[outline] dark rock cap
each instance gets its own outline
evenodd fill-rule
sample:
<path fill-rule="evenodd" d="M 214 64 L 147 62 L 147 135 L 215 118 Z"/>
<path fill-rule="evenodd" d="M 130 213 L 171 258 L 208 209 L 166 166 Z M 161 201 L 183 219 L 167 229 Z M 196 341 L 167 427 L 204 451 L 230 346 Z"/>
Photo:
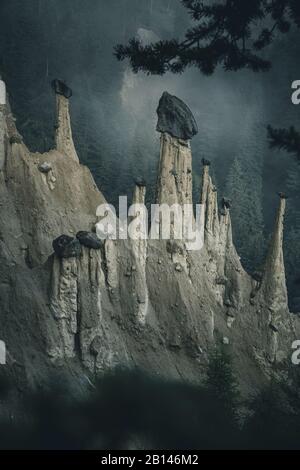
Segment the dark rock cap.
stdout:
<path fill-rule="evenodd" d="M 202 162 L 203 166 L 210 166 L 211 164 L 210 160 L 203 158 L 202 157 Z"/>
<path fill-rule="evenodd" d="M 41 163 L 38 167 L 38 168 L 41 173 L 45 173 L 45 174 L 49 173 L 52 169 L 52 167 L 51 163 L 48 162 L 45 162 Z"/>
<path fill-rule="evenodd" d="M 188 106 L 181 100 L 175 96 L 170 95 L 168 92 L 164 92 L 160 100 L 157 112 L 158 116 L 157 131 L 163 133 L 165 132 L 176 138 L 188 140 L 198 133 L 198 127 L 194 117 Z"/>
<path fill-rule="evenodd" d="M 288 197 L 285 193 L 281 192 L 278 192 L 278 197 L 279 195 L 280 199 L 288 199 Z"/>
<path fill-rule="evenodd" d="M 75 237 L 79 240 L 80 244 L 88 248 L 95 249 L 101 249 L 102 244 L 100 240 L 95 233 L 86 231 L 79 231 Z"/>
<path fill-rule="evenodd" d="M 63 96 L 68 99 L 73 95 L 72 91 L 62 80 L 56 79 L 51 82 L 51 84 L 52 88 L 55 93 Z"/>
<path fill-rule="evenodd" d="M 231 207 L 231 200 L 227 198 L 223 197 L 222 200 L 222 208 L 225 209 L 230 209 Z"/>
<path fill-rule="evenodd" d="M 146 182 L 145 179 L 139 176 L 135 178 L 135 182 L 136 186 L 140 187 L 144 187 L 146 186 Z"/>
<path fill-rule="evenodd" d="M 10 137 L 10 144 L 21 144 L 22 142 L 22 138 L 19 134 L 15 134 Z"/>
<path fill-rule="evenodd" d="M 78 240 L 71 237 L 67 235 L 61 235 L 61 236 L 54 240 L 52 244 L 55 252 L 58 257 L 63 258 L 79 257 L 81 253 L 81 246 Z"/>

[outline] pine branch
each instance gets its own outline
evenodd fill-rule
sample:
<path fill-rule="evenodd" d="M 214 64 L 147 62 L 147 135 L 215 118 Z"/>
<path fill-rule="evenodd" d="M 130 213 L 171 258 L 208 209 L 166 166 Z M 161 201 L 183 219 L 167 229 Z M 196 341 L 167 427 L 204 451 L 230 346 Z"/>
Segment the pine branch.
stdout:
<path fill-rule="evenodd" d="M 288 129 L 275 129 L 268 125 L 267 131 L 268 129 L 268 136 L 270 148 L 272 149 L 276 148 L 280 150 L 284 150 L 289 153 L 293 155 L 300 161 L 300 133 L 292 126 Z"/>
<path fill-rule="evenodd" d="M 204 74 L 212 74 L 217 66 L 221 66 L 227 71 L 235 71 L 246 68 L 256 72 L 269 70 L 271 63 L 257 53 L 271 44 L 275 37 L 275 29 L 282 34 L 289 32 L 292 22 L 300 27 L 300 9 L 298 0 L 234 0 L 209 2 L 197 0 L 180 0 L 196 25 L 186 31 L 185 37 L 181 42 L 175 39 L 160 41 L 146 45 L 134 38 L 129 41 L 128 45 L 116 45 L 114 53 L 118 60 L 129 60 L 131 68 L 135 73 L 142 71 L 148 74 L 162 75 L 169 71 L 173 73 L 181 73 L 188 67 L 193 66 L 198 68 Z M 270 28 L 265 25 L 272 19 L 274 25 Z M 259 24 L 262 23 L 262 29 L 257 33 Z"/>

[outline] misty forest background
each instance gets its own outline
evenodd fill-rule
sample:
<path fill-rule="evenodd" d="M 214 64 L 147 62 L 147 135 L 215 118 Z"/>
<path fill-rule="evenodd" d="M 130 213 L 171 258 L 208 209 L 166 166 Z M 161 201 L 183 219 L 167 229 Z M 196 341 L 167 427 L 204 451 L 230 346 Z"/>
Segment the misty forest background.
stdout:
<path fill-rule="evenodd" d="M 300 312 L 299 286 L 300 282 L 300 165 L 283 151 L 269 149 L 266 128 L 268 124 L 280 128 L 292 126 L 300 128 L 300 109 L 291 103 L 291 83 L 299 78 L 299 58 L 300 52 L 299 29 L 278 37 L 267 50 L 273 65 L 271 71 L 265 73 L 217 71 L 208 78 L 195 69 L 189 69 L 182 75 L 149 76 L 142 74 L 134 75 L 127 63 L 119 63 L 113 55 L 114 46 L 137 36 L 144 42 L 181 37 L 190 24 L 190 18 L 178 0 L 8 0 L 0 3 L 0 72 L 7 83 L 13 110 L 20 131 L 31 150 L 41 152 L 53 147 L 55 108 L 50 83 L 53 78 L 64 78 L 74 91 L 71 108 L 74 138 L 81 161 L 90 168 L 99 187 L 110 203 L 117 204 L 119 195 L 126 194 L 131 197 L 134 178 L 140 175 L 146 179 L 148 187 L 147 202 L 154 202 L 159 148 L 159 136 L 156 132 L 156 110 L 161 93 L 166 90 L 182 99 L 191 107 L 199 126 L 199 134 L 192 140 L 195 202 L 199 200 L 201 161 L 203 157 L 212 161 L 212 170 L 220 195 L 231 198 L 234 239 L 244 266 L 252 273 L 260 269 L 274 221 L 279 191 L 286 191 L 289 196 L 285 235 L 285 255 L 291 310 Z"/>

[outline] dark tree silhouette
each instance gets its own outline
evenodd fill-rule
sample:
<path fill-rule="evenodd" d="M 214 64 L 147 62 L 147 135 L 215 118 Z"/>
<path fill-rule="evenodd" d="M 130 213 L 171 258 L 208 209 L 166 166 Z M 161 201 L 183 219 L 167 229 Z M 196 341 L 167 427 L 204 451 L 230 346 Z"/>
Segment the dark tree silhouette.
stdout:
<path fill-rule="evenodd" d="M 271 148 L 275 148 L 282 149 L 296 157 L 300 162 L 300 133 L 292 126 L 288 129 L 275 129 L 268 125 L 268 134 L 270 146 Z"/>
<path fill-rule="evenodd" d="M 289 32 L 292 26 L 300 27 L 300 0 L 220 0 L 216 2 L 195 0 L 180 0 L 191 16 L 194 26 L 187 30 L 182 41 L 176 39 L 164 40 L 144 45 L 137 38 L 132 38 L 127 45 L 118 44 L 115 48 L 115 55 L 120 62 L 128 58 L 132 70 L 136 73 L 142 71 L 148 74 L 164 75 L 166 72 L 183 73 L 187 67 L 197 67 L 202 73 L 209 75 L 213 73 L 218 65 L 227 71 L 236 71 L 247 68 L 255 72 L 270 70 L 271 62 L 262 54 L 265 48 L 273 42 L 277 34 Z M 287 130 L 268 127 L 268 133 L 269 141 L 272 148 L 284 149 L 296 156 L 300 161 L 300 133 L 293 128 Z"/>
<path fill-rule="evenodd" d="M 180 0 L 190 14 L 195 25 L 186 31 L 185 38 L 181 41 L 175 39 L 159 41 L 145 46 L 135 38 L 131 39 L 128 45 L 116 45 L 115 54 L 118 60 L 128 59 L 134 72 L 142 71 L 151 74 L 162 75 L 167 72 L 182 73 L 187 67 L 192 66 L 198 67 L 205 74 L 212 74 L 217 66 L 221 65 L 226 70 L 237 70 L 247 68 L 256 71 L 267 71 L 271 65 L 270 61 L 258 54 L 274 40 L 276 32 L 287 33 L 293 24 L 300 26 L 300 3 L 296 0 L 236 0 L 218 1 L 214 2 L 195 0 Z"/>
<path fill-rule="evenodd" d="M 207 389 L 215 400 L 220 402 L 233 422 L 237 416 L 238 404 L 240 397 L 238 386 L 238 381 L 233 371 L 232 359 L 225 347 L 219 346 L 216 349 L 210 352 L 209 361 L 207 372 L 206 385 Z"/>

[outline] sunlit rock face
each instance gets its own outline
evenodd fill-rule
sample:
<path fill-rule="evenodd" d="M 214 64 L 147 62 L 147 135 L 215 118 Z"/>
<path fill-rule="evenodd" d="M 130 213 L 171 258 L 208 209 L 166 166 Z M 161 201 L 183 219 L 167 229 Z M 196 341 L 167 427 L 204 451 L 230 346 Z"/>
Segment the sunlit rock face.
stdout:
<path fill-rule="evenodd" d="M 161 144 L 159 168 L 158 181 L 157 202 L 160 204 L 166 203 L 170 205 L 176 203 L 181 205 L 186 204 L 192 204 L 192 157 L 190 143 L 173 137 L 167 133 L 163 133 L 161 136 Z"/>
<path fill-rule="evenodd" d="M 56 149 L 60 152 L 65 154 L 69 156 L 78 162 L 79 162 L 77 154 L 74 145 L 73 141 L 71 125 L 69 111 L 69 100 L 62 94 L 56 93 L 57 113 L 56 135 L 55 136 L 56 145 Z"/>
<path fill-rule="evenodd" d="M 65 96 L 57 93 L 57 148 L 45 154 L 31 154 L 19 135 L 9 106 L 5 105 L 0 123 L 4 146 L 3 168 L 0 172 L 0 324 L 1 340 L 6 342 L 9 369 L 23 387 L 43 381 L 49 372 L 64 366 L 72 378 L 88 373 L 93 375 L 119 365 L 142 368 L 165 377 L 198 382 L 205 373 L 209 350 L 220 343 L 231 348 L 237 374 L 246 392 L 261 385 L 272 374 L 281 374 L 279 369 L 273 369 L 274 364 L 281 364 L 281 370 L 290 363 L 290 348 L 298 330 L 297 320 L 290 315 L 287 307 L 284 268 L 282 258 L 282 224 L 285 206 L 281 203 L 262 283 L 252 279 L 243 269 L 232 241 L 230 209 L 226 204 L 219 209 L 217 192 L 209 172 L 209 164 L 204 161 L 201 198 L 201 228 L 204 244 L 199 250 L 189 251 L 183 240 L 107 240 L 98 243 L 95 232 L 97 206 L 106 202 L 87 168 L 80 164 L 73 142 L 68 102 Z M 161 152 L 158 173 L 157 201 L 161 203 L 192 204 L 192 152 L 189 139 L 197 131 L 192 116 L 176 99 L 176 111 L 158 124 L 161 134 Z M 62 257 L 59 250 L 54 253 L 52 242 L 63 234 L 80 244 L 80 250 L 70 251 L 68 257 Z M 146 188 L 143 181 L 138 181 L 134 189 L 133 203 L 144 205 Z M 141 223 L 141 217 L 132 213 L 129 218 L 130 223 Z M 170 134 L 173 128 L 178 136 Z"/>
<path fill-rule="evenodd" d="M 6 124 L 4 115 L 2 111 L 0 109 L 0 171 L 2 171 L 4 166 L 5 158 L 5 130 Z"/>
<path fill-rule="evenodd" d="M 280 202 L 277 214 L 276 221 L 270 246 L 268 251 L 267 258 L 265 263 L 261 288 L 265 298 L 269 305 L 269 309 L 275 314 L 285 309 L 287 304 L 287 292 L 283 251 L 283 240 L 284 218 L 286 206 L 286 198 L 280 198 Z"/>

